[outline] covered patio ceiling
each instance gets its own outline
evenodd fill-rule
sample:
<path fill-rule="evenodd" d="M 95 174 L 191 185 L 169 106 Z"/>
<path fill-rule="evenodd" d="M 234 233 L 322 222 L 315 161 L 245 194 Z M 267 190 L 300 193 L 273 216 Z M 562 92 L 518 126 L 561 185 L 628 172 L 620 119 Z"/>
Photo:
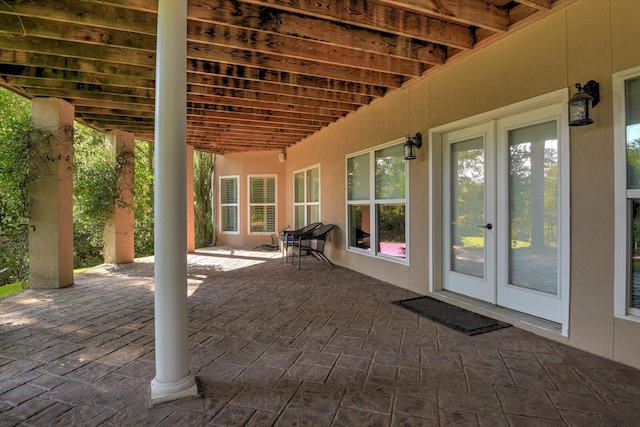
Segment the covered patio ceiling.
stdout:
<path fill-rule="evenodd" d="M 297 143 L 331 123 L 418 78 L 491 43 L 575 0 L 249 0 L 245 1 L 189 0 L 187 53 L 188 142 L 198 150 L 219 153 L 283 149 Z M 154 103 L 157 0 L 8 0 L 0 2 L 0 85 L 30 97 L 61 97 L 74 104 L 76 119 L 102 131 L 120 129 L 135 133 L 137 139 L 154 140 Z"/>

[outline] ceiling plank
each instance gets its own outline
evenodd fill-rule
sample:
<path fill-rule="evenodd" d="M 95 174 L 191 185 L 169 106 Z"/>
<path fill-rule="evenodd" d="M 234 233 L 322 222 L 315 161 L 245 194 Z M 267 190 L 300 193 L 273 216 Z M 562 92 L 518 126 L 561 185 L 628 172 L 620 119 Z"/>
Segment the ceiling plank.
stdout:
<path fill-rule="evenodd" d="M 350 26 L 313 17 L 279 11 L 272 13 L 262 6 L 217 0 L 202 1 L 189 3 L 189 20 L 199 20 L 204 23 L 219 23 L 249 30 L 257 30 L 271 34 L 296 37 L 311 41 L 321 42 L 335 46 L 343 46 L 368 52 L 394 56 L 431 63 L 440 63 L 446 56 L 446 49 L 436 44 L 384 32 Z"/>
<path fill-rule="evenodd" d="M 413 59 L 394 57 L 338 45 L 318 42 L 300 38 L 280 35 L 217 24 L 208 24 L 196 22 L 189 26 L 188 39 L 202 43 L 269 54 L 277 54 L 287 57 L 345 66 L 376 70 L 384 72 L 412 76 L 421 75 L 426 69 L 426 64 L 440 65 L 444 63 L 445 53 L 442 49 L 440 56 L 433 55 L 426 61 L 418 61 Z"/>
<path fill-rule="evenodd" d="M 4 34 L 0 34 L 0 49 L 6 49 L 36 53 L 41 52 L 45 52 L 50 55 L 56 55 L 65 57 L 86 59 L 103 61 L 118 64 L 151 67 L 155 67 L 155 52 L 131 49 L 124 49 L 107 45 L 102 45 L 88 44 L 70 41 L 54 40 L 32 36 L 20 37 Z M 46 67 L 49 64 L 39 64 Z"/>
<path fill-rule="evenodd" d="M 115 76 L 142 78 L 148 79 L 153 81 L 155 74 L 154 67 L 146 66 L 147 67 L 135 66 L 130 64 L 125 67 L 120 64 L 62 56 L 39 52 L 30 52 L 8 49 L 0 47 L 0 63 L 14 65 L 33 67 L 41 69 L 49 68 L 75 72 L 85 72 Z"/>
<path fill-rule="evenodd" d="M 398 88 L 407 80 L 406 76 L 366 69 L 328 64 L 288 57 L 276 54 L 268 54 L 226 47 L 209 45 L 192 41 L 187 41 L 187 58 L 230 64 L 237 64 L 247 66 L 318 77 Z"/>
<path fill-rule="evenodd" d="M 507 11 L 496 6 L 483 1 L 475 0 L 439 0 L 435 1 L 415 0 L 378 0 L 379 2 L 392 6 L 399 7 L 419 13 L 426 14 L 430 16 L 459 23 L 478 27 L 495 32 L 505 32 L 509 25 L 509 16 Z"/>
<path fill-rule="evenodd" d="M 520 4 L 539 10 L 549 10 L 551 7 L 552 0 L 517 0 Z"/>
<path fill-rule="evenodd" d="M 21 17 L 36 17 L 49 19 L 48 20 L 123 30 L 136 33 L 155 35 L 157 24 L 157 13 L 151 13 L 131 8 L 116 7 L 107 3 L 88 2 L 75 0 L 37 1 L 12 1 L 10 8 L 0 2 L 0 9 L 4 11 L 8 10 Z"/>
<path fill-rule="evenodd" d="M 360 82 L 345 81 L 322 77 L 315 77 L 302 74 L 288 72 L 241 65 L 230 63 L 221 63 L 199 60 L 193 58 L 188 60 L 188 71 L 208 75 L 213 75 L 225 77 L 232 77 L 244 80 L 251 80 L 285 84 L 289 85 L 360 94 L 366 96 L 381 97 L 388 93 L 389 88 L 381 85 L 373 85 Z"/>
<path fill-rule="evenodd" d="M 278 14 L 278 9 L 289 12 L 311 16 L 357 27 L 362 27 L 408 37 L 429 42 L 452 46 L 463 49 L 472 49 L 474 40 L 472 30 L 465 26 L 444 21 L 366 0 L 316 0 L 312 2 L 303 2 L 295 0 L 247 0 L 244 2 L 274 8 L 274 14 Z M 190 10 L 190 15 L 194 7 L 206 4 L 210 8 L 216 6 L 223 7 L 225 0 L 201 0 L 196 2 Z"/>

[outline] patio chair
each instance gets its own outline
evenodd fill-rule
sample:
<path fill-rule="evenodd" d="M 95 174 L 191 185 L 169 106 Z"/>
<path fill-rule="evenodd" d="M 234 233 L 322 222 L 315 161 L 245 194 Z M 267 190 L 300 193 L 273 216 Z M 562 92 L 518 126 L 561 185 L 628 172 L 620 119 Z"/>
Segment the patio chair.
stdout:
<path fill-rule="evenodd" d="M 289 230 L 285 229 L 281 230 L 279 237 L 282 243 L 282 253 L 284 258 L 286 255 L 285 261 L 288 262 L 288 247 L 295 242 L 299 240 L 299 236 L 310 232 L 316 229 L 323 224 L 319 222 L 315 222 L 307 225 L 299 229 L 295 230 Z"/>
<path fill-rule="evenodd" d="M 293 243 L 292 256 L 295 256 L 295 248 L 297 245 L 298 267 L 299 270 L 301 266 L 301 259 L 304 254 L 309 254 L 318 260 L 329 263 L 333 268 L 335 266 L 324 253 L 325 245 L 329 235 L 335 225 L 331 224 L 325 224 L 304 235 L 300 235 L 298 241 Z"/>

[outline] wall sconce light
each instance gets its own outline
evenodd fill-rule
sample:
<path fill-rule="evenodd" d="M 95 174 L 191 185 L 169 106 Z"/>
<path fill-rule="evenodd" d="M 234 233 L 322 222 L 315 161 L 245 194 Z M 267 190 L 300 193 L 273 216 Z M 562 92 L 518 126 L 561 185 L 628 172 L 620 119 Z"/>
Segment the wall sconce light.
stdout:
<path fill-rule="evenodd" d="M 412 136 L 408 135 L 406 137 L 406 141 L 404 145 L 404 154 L 405 152 L 404 159 L 407 160 L 411 160 L 416 159 L 416 149 L 421 148 L 422 144 L 422 138 L 419 132 Z"/>
<path fill-rule="evenodd" d="M 572 96 L 568 102 L 569 112 L 569 126 L 581 126 L 588 125 L 593 123 L 593 119 L 590 118 L 590 112 L 589 101 L 591 101 L 591 108 L 595 107 L 599 101 L 599 83 L 593 80 L 589 80 L 583 87 L 579 82 L 575 85 L 578 90 L 578 92 Z"/>
<path fill-rule="evenodd" d="M 284 150 L 282 150 L 278 155 L 279 162 L 285 162 L 286 158 L 286 151 Z"/>

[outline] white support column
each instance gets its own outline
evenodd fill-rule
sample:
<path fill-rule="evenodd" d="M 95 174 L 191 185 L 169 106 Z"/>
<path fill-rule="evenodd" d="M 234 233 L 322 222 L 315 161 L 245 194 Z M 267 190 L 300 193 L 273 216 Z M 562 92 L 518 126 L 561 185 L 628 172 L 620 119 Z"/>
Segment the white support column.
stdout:
<path fill-rule="evenodd" d="M 155 126 L 155 221 L 154 229 L 155 239 L 155 338 L 156 376 L 151 383 L 151 404 L 155 404 L 187 397 L 195 397 L 198 393 L 195 378 L 189 369 L 188 337 L 186 220 L 186 68 L 187 1 L 159 0 L 156 59 Z"/>

